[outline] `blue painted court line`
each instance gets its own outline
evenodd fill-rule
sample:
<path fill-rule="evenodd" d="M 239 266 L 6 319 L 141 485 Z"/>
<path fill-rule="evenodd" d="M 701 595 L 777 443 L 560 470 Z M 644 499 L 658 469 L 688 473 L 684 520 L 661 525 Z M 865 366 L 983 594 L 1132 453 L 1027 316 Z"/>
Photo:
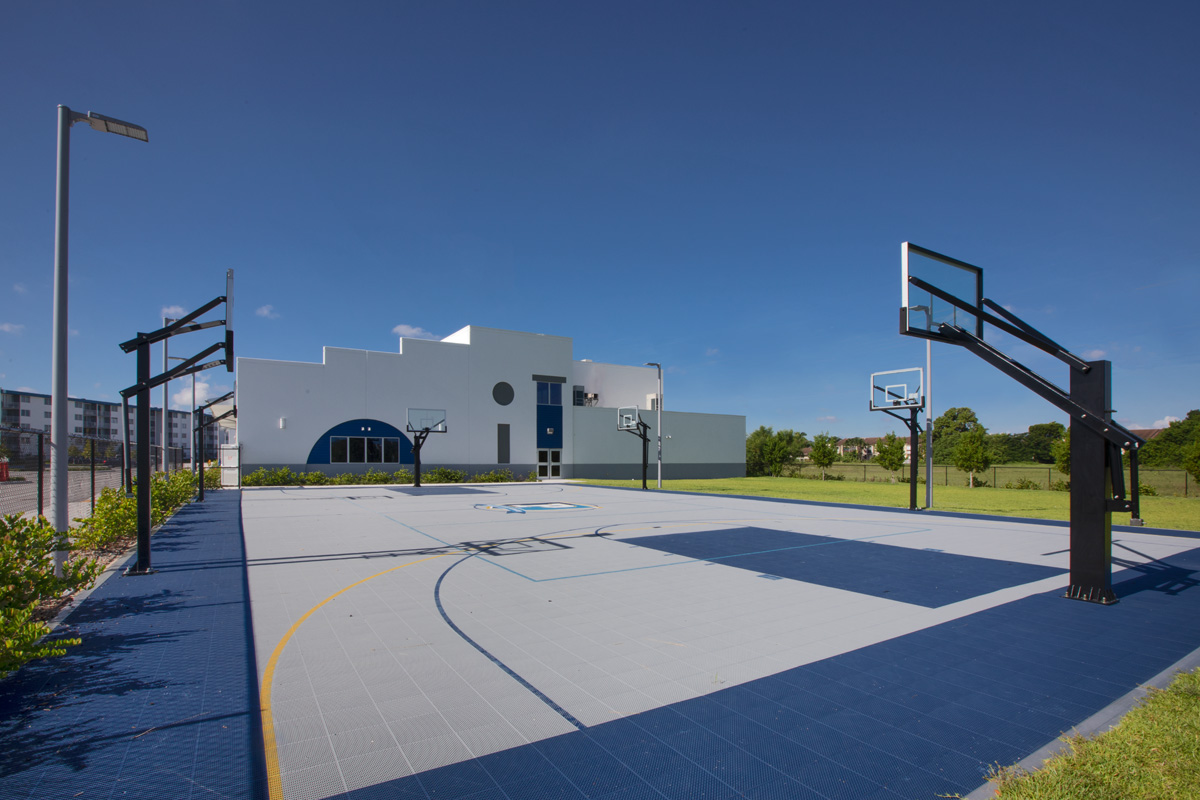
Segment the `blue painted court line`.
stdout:
<path fill-rule="evenodd" d="M 1001 589 L 1063 574 L 1065 569 L 888 545 L 870 541 L 845 539 L 769 529 L 744 527 L 731 529 L 643 536 L 618 541 L 676 554 L 814 584 L 934 608 Z"/>
<path fill-rule="evenodd" d="M 1200 548 L 1115 575 L 1118 605 L 1104 606 L 1062 599 L 1057 591 L 1035 595 L 913 633 L 687 701 L 349 793 L 351 800 L 382 798 L 545 798 L 624 800 L 730 800 L 734 798 L 830 800 L 895 800 L 966 794 L 983 784 L 992 763 L 1013 764 L 1200 647 Z"/>
<path fill-rule="evenodd" d="M 441 589 L 444 579 L 455 567 L 469 559 L 480 557 L 476 555 L 467 555 L 455 562 L 443 571 L 436 582 L 434 592 L 434 600 L 439 613 L 445 623 L 460 637 L 553 710 L 578 729 L 583 730 L 586 726 L 550 698 L 527 681 L 459 628 L 446 612 L 441 600 Z"/>
<path fill-rule="evenodd" d="M 185 506 L 151 539 L 154 574 L 135 577 L 112 575 L 72 612 L 53 636 L 80 636 L 83 642 L 65 656 L 29 663 L 0 683 L 0 797 L 57 800 L 74 797 L 235 798 L 250 800 L 266 797 L 259 703 L 238 490 L 208 493 L 204 503 Z"/>

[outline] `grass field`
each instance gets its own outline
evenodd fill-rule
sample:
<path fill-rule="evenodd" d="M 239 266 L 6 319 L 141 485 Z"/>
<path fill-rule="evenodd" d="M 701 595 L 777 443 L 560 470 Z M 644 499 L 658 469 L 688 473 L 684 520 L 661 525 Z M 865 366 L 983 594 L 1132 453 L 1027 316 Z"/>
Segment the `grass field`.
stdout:
<path fill-rule="evenodd" d="M 790 478 L 755 477 L 705 480 L 672 480 L 662 482 L 665 490 L 766 497 L 904 508 L 908 508 L 909 488 L 907 484 L 841 481 L 825 481 Z M 934 510 L 1058 520 L 1069 519 L 1069 494 L 1066 492 L 934 486 Z M 1200 531 L 1200 497 L 1151 496 L 1141 498 L 1141 513 L 1147 527 Z M 589 484 L 628 487 L 641 485 L 636 481 L 608 481 L 588 480 Z M 1113 514 L 1113 524 L 1129 524 L 1129 514 Z M 918 486 L 918 506 L 924 505 L 924 486 Z"/>
<path fill-rule="evenodd" d="M 1179 675 L 1166 690 L 1154 690 L 1113 729 L 1091 739 L 1074 736 L 1066 738 L 1068 749 L 1030 774 L 1011 769 L 1001 771 L 992 779 L 1002 800 L 1179 800 L 1200 798 L 1200 670 Z"/>

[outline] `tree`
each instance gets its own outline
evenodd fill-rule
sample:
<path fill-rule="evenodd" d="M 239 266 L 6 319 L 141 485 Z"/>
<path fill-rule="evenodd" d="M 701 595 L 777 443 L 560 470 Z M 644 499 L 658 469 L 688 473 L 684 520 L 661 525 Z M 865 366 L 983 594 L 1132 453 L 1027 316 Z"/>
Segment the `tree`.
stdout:
<path fill-rule="evenodd" d="M 891 479 L 893 483 L 897 483 L 896 471 L 902 468 L 905 462 L 904 441 L 893 433 L 887 433 L 879 442 L 877 446 L 878 451 L 873 460 L 892 473 Z"/>
<path fill-rule="evenodd" d="M 845 453 L 844 458 L 850 461 L 858 461 L 862 460 L 863 451 L 866 445 L 865 439 L 861 437 L 851 437 L 844 440 Z"/>
<path fill-rule="evenodd" d="M 760 476 L 765 475 L 778 476 L 785 464 L 793 463 L 803 453 L 803 448 L 809 446 L 805 432 L 797 433 L 787 428 L 776 432 L 771 427 L 762 426 L 747 437 L 746 463 L 748 476 Z"/>
<path fill-rule="evenodd" d="M 1040 463 L 1055 463 L 1055 458 L 1052 451 L 1054 444 L 1062 439 L 1066 434 L 1066 428 L 1060 422 L 1050 422 L 1048 423 L 1031 425 L 1025 438 L 1031 460 Z"/>
<path fill-rule="evenodd" d="M 1192 476 L 1194 480 L 1200 482 L 1200 438 L 1198 438 L 1188 447 L 1184 453 L 1182 464 L 1183 468 Z"/>
<path fill-rule="evenodd" d="M 1068 428 L 1063 437 L 1052 445 L 1052 452 L 1056 469 L 1063 474 L 1069 476 L 1071 469 L 1070 446 L 1070 431 Z"/>
<path fill-rule="evenodd" d="M 934 435 L 933 458 L 935 463 L 953 463 L 955 447 L 959 437 L 964 433 L 977 427 L 983 429 L 973 410 L 966 407 L 955 407 L 949 409 L 934 421 Z"/>
<path fill-rule="evenodd" d="M 1139 453 L 1139 461 L 1141 465 L 1149 467 L 1178 467 L 1182 465 L 1185 453 L 1193 442 L 1200 440 L 1200 410 L 1190 410 L 1183 420 L 1172 421 L 1167 429 L 1153 439 L 1149 440 Z"/>
<path fill-rule="evenodd" d="M 766 449 L 775 436 L 772 427 L 761 426 L 749 435 L 746 442 L 746 467 L 748 476 L 759 476 L 767 474 L 767 462 Z"/>
<path fill-rule="evenodd" d="M 1028 461 L 1033 460 L 1029 450 L 1026 434 L 997 433 L 988 435 L 987 440 L 988 446 L 996 463 L 1008 463 Z"/>
<path fill-rule="evenodd" d="M 810 452 L 810 460 L 821 469 L 822 480 L 825 479 L 826 471 L 834 462 L 837 458 L 836 439 L 825 431 L 814 438 Z"/>
<path fill-rule="evenodd" d="M 954 466 L 961 471 L 969 473 L 968 485 L 973 489 L 975 485 L 975 473 L 987 470 L 991 465 L 991 458 L 987 448 L 986 435 L 982 427 L 978 426 L 959 435 L 954 452 Z"/>

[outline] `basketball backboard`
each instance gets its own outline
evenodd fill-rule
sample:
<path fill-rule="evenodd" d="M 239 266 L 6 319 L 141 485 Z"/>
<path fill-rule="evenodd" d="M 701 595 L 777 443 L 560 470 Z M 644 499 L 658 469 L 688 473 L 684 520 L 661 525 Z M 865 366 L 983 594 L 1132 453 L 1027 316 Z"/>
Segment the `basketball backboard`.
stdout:
<path fill-rule="evenodd" d="M 617 430 L 634 431 L 638 430 L 640 418 L 639 414 L 639 410 L 636 405 L 631 407 L 622 407 L 618 409 Z"/>
<path fill-rule="evenodd" d="M 872 373 L 870 380 L 870 411 L 892 411 L 925 408 L 925 396 L 923 378 L 923 371 L 920 367 Z"/>
<path fill-rule="evenodd" d="M 960 327 L 979 338 L 983 339 L 983 320 L 979 314 L 983 309 L 983 280 L 980 268 L 904 241 L 902 245 L 902 299 L 900 329 L 901 334 L 925 338 L 944 339 L 938 328 L 943 323 Z"/>
<path fill-rule="evenodd" d="M 446 422 L 446 411 L 441 409 L 409 408 L 407 412 L 407 432 L 443 433 L 447 431 Z"/>

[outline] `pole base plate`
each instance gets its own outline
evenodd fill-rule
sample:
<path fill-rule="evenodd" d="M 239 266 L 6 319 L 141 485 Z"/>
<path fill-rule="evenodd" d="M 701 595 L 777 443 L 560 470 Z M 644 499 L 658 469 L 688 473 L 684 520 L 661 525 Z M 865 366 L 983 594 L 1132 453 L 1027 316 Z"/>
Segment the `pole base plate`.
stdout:
<path fill-rule="evenodd" d="M 1111 605 L 1117 603 L 1118 599 L 1111 588 L 1091 587 L 1072 584 L 1063 596 L 1064 598 L 1084 601 L 1104 605 Z"/>

